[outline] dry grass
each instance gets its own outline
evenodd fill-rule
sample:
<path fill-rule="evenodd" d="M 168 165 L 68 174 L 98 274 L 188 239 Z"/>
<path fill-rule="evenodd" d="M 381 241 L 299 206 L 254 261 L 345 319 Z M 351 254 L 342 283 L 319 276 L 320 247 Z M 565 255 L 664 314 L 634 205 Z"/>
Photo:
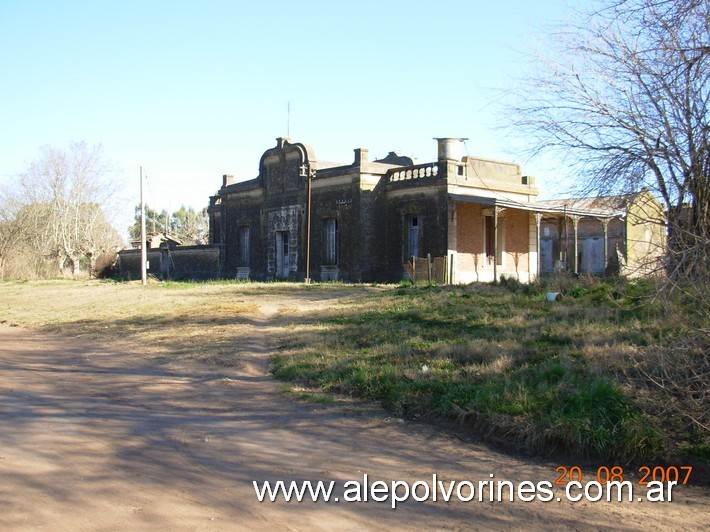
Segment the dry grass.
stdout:
<path fill-rule="evenodd" d="M 0 314 L 4 321 L 30 328 L 108 343 L 150 356 L 193 358 L 227 366 L 236 364 L 238 360 L 238 339 L 248 332 L 249 317 L 257 308 L 257 304 L 242 293 L 228 290 L 223 286 L 193 285 L 171 288 L 153 284 L 145 288 L 136 283 L 120 284 L 106 282 L 38 281 L 27 283 L 5 283 L 0 290 Z"/>
<path fill-rule="evenodd" d="M 238 365 L 241 341 L 248 333 L 261 303 L 272 301 L 277 304 L 289 300 L 279 311 L 285 315 L 297 316 L 299 299 L 307 300 L 318 296 L 313 288 L 291 283 L 258 284 L 254 283 L 152 283 L 145 287 L 136 282 L 118 283 L 97 280 L 80 282 L 66 280 L 9 282 L 0 284 L 0 321 L 35 329 L 103 342 L 167 360 L 190 358 L 222 366 Z M 326 293 L 338 290 L 347 294 L 351 287 L 334 285 L 317 289 Z"/>
<path fill-rule="evenodd" d="M 402 287 L 381 295 L 358 299 L 300 321 L 293 329 L 284 329 L 273 363 L 275 376 L 320 390 L 376 399 L 398 414 L 453 418 L 480 435 L 537 452 L 564 451 L 579 457 L 602 457 L 610 460 L 635 461 L 667 459 L 681 450 L 690 419 L 670 427 L 663 412 L 638 394 L 643 391 L 648 398 L 659 397 L 653 390 L 642 390 L 639 382 L 628 379 L 627 370 L 640 357 L 644 357 L 662 336 L 682 334 L 684 323 L 672 320 L 640 296 L 649 292 L 642 286 L 592 282 L 570 284 L 562 303 L 546 303 L 543 288 L 516 286 L 506 288 L 487 285 L 440 287 Z M 688 449 L 691 454 L 702 455 L 702 435 Z"/>
<path fill-rule="evenodd" d="M 685 446 L 691 455 L 699 456 L 708 449 L 706 395 L 707 357 L 702 350 L 689 351 L 680 389 L 669 377 L 680 366 L 669 359 L 668 345 L 675 354 L 679 341 L 685 341 L 684 325 L 641 298 L 644 291 L 633 285 L 622 289 L 610 284 L 570 286 L 562 302 L 551 304 L 528 287 L 460 286 L 449 287 L 380 289 L 345 285 L 262 284 L 227 282 L 201 283 L 155 283 L 143 288 L 139 283 L 38 281 L 22 283 L 0 283 L 0 321 L 102 342 L 166 360 L 194 359 L 221 366 L 238 366 L 242 340 L 252 333 L 258 307 L 266 306 L 277 311 L 269 329 L 275 375 L 306 387 L 292 388 L 295 396 L 324 398 L 329 391 L 375 399 L 396 412 L 458 419 L 485 435 L 540 452 L 558 448 L 579 456 L 600 456 L 633 460 L 664 458 Z M 700 422 L 700 430 L 691 429 L 692 422 Z"/>

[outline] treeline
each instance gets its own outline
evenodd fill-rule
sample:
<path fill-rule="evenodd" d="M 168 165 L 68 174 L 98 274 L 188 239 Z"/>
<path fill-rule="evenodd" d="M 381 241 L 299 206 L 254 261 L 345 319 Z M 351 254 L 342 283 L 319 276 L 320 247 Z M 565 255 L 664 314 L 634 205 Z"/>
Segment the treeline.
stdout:
<path fill-rule="evenodd" d="M 145 209 L 146 233 L 165 233 L 180 240 L 185 245 L 197 245 L 206 244 L 208 239 L 208 217 L 206 208 L 197 211 L 192 207 L 186 208 L 184 205 L 170 215 L 166 209 L 159 212 L 146 205 Z M 134 212 L 134 222 L 128 229 L 131 240 L 135 242 L 140 240 L 141 236 L 140 205 L 136 205 Z"/>
<path fill-rule="evenodd" d="M 0 189 L 0 280 L 7 278 L 19 278 L 26 279 L 65 276 L 93 275 L 113 264 L 116 251 L 122 247 L 123 239 L 110 222 L 110 215 L 115 212 L 115 181 L 110 180 L 112 168 L 104 156 L 101 145 L 88 146 L 83 142 L 77 142 L 64 149 L 48 146 L 41 147 L 39 154 L 18 177 L 16 181 Z"/>

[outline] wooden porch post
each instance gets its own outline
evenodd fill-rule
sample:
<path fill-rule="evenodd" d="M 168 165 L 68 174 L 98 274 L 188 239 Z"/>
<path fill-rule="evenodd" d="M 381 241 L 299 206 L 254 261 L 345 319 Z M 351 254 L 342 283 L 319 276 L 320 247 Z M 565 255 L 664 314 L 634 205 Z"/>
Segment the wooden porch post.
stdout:
<path fill-rule="evenodd" d="M 575 274 L 579 273 L 578 270 L 578 226 L 580 216 L 576 215 L 571 216 L 573 222 L 574 232 L 574 267 L 573 271 Z"/>
<path fill-rule="evenodd" d="M 541 260 L 540 253 L 541 249 L 540 234 L 540 230 L 542 215 L 542 213 L 538 213 L 534 213 L 536 224 L 536 263 L 537 277 L 539 278 L 541 274 Z"/>
<path fill-rule="evenodd" d="M 497 282 L 498 278 L 497 271 L 497 251 L 498 235 L 498 208 L 495 204 L 493 207 L 494 229 L 493 247 L 494 265 L 494 282 Z"/>
<path fill-rule="evenodd" d="M 609 219 L 603 219 L 601 220 L 603 227 L 603 244 L 604 248 L 603 253 L 604 275 L 606 271 L 608 260 L 608 229 Z"/>

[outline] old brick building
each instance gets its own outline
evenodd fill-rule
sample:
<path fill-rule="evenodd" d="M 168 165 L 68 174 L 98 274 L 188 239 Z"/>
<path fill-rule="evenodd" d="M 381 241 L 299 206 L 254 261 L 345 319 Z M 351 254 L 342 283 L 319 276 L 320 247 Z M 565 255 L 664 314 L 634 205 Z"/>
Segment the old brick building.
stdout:
<path fill-rule="evenodd" d="M 252 180 L 235 183 L 231 176 L 224 176 L 221 190 L 210 200 L 210 242 L 222 248 L 220 267 L 222 276 L 263 280 L 279 278 L 301 280 L 308 276 L 314 280 L 395 281 L 404 277 L 404 265 L 413 257 L 438 257 L 445 263 L 446 279 L 452 282 L 487 281 L 506 273 L 527 282 L 538 271 L 536 221 L 531 207 L 537 195 L 533 178 L 522 175 L 517 164 L 461 156 L 462 139 L 438 139 L 438 159 L 434 162 L 416 165 L 412 159 L 391 153 L 384 159 L 369 162 L 367 149 L 355 149 L 353 163 L 337 164 L 318 161 L 313 150 L 307 145 L 279 138 L 275 147 L 266 151 L 261 158 L 258 176 Z"/>
<path fill-rule="evenodd" d="M 621 195 L 563 199 L 539 202 L 539 206 L 549 206 L 563 211 L 563 216 L 542 218 L 540 239 L 540 272 L 544 274 L 563 269 L 582 273 L 605 274 L 619 274 L 629 277 L 641 276 L 659 271 L 666 252 L 666 224 L 662 206 L 646 189 L 638 193 Z"/>
<path fill-rule="evenodd" d="M 209 199 L 210 242 L 207 246 L 167 249 L 167 258 L 148 271 L 157 275 L 204 278 L 215 277 L 260 280 L 288 279 L 295 280 L 396 281 L 408 277 L 421 278 L 423 267 L 440 282 L 463 283 L 500 279 L 503 275 L 527 282 L 541 274 L 561 270 L 573 272 L 640 274 L 656 269 L 665 247 L 665 227 L 661 205 L 647 192 L 624 196 L 538 202 L 534 178 L 522 174 L 517 164 L 461 155 L 465 139 L 439 138 L 437 161 L 422 164 L 393 152 L 384 158 L 370 162 L 366 148 L 354 149 L 354 159 L 349 165 L 319 161 L 310 146 L 278 137 L 276 145 L 262 154 L 256 179 L 238 182 L 226 174 L 217 194 Z M 121 251 L 121 273 L 128 278 L 140 273 L 137 250 Z M 411 258 L 431 257 L 432 261 Z"/>

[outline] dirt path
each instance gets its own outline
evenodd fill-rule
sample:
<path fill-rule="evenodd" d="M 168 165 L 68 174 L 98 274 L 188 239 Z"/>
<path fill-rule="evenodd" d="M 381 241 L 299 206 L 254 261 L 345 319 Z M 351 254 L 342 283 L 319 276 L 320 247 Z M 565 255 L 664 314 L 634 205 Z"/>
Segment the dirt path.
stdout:
<path fill-rule="evenodd" d="M 0 530 L 99 530 L 368 529 L 481 529 L 524 528 L 528 529 L 665 528 L 696 530 L 710 522 L 708 490 L 684 486 L 676 489 L 672 503 L 506 502 L 418 502 L 411 500 L 392 510 L 388 502 L 344 503 L 344 483 L 350 480 L 376 480 L 431 481 L 432 474 L 445 481 L 480 480 L 540 481 L 556 479 L 554 464 L 542 465 L 490 451 L 486 447 L 466 444 L 429 426 L 403 423 L 375 408 L 319 405 L 289 400 L 266 374 L 268 351 L 264 338 L 281 303 L 267 300 L 253 319 L 253 333 L 241 346 L 243 364 L 237 369 L 223 369 L 185 362 L 163 365 L 138 353 L 125 353 L 0 325 Z M 257 502 L 253 481 L 334 480 L 341 502 Z"/>

